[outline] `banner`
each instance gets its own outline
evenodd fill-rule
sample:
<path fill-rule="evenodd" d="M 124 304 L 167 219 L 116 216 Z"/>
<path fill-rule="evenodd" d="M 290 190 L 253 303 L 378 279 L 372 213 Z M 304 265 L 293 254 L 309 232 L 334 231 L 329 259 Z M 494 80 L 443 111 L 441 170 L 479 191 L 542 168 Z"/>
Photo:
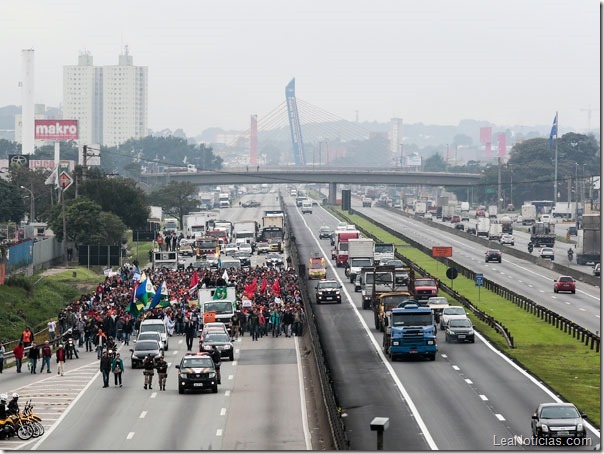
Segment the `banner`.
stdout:
<path fill-rule="evenodd" d="M 35 131 L 34 138 L 37 140 L 59 141 L 68 140 L 78 140 L 78 120 L 56 120 L 58 119 L 47 120 L 35 119 Z"/>

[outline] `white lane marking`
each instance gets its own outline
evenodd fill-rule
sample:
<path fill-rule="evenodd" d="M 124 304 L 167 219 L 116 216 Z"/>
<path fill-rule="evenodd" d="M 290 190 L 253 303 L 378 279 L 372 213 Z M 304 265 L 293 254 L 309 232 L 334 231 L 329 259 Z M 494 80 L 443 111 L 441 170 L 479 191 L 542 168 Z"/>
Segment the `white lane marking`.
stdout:
<path fill-rule="evenodd" d="M 443 358 L 447 358 L 448 356 L 445 354 L 441 354 L 442 359 Z"/>
<path fill-rule="evenodd" d="M 139 417 L 140 419 L 144 419 L 146 416 L 147 415 L 147 411 L 142 411 Z"/>
<path fill-rule="evenodd" d="M 486 395 L 481 394 L 481 395 L 478 396 L 484 401 L 488 401 L 488 399 Z"/>
<path fill-rule="evenodd" d="M 171 364 L 173 363 L 169 362 L 167 363 L 169 368 L 170 366 L 171 368 Z"/>
<path fill-rule="evenodd" d="M 458 366 L 454 365 L 453 364 L 452 368 L 457 371 L 461 370 L 460 369 Z"/>
<path fill-rule="evenodd" d="M 228 380 L 233 380 L 234 376 L 233 375 L 229 375 L 228 378 Z"/>
<path fill-rule="evenodd" d="M 221 408 L 220 412 L 220 416 L 225 416 L 226 414 L 226 408 Z"/>
<path fill-rule="evenodd" d="M 216 436 L 222 436 L 223 430 L 221 429 L 217 429 L 216 434 Z"/>
<path fill-rule="evenodd" d="M 157 393 L 155 392 L 153 392 L 150 397 L 151 398 L 155 398 L 157 395 Z"/>
<path fill-rule="evenodd" d="M 226 390 L 225 393 L 225 397 L 231 396 L 230 395 L 231 391 L 230 390 Z"/>
<path fill-rule="evenodd" d="M 331 256 L 326 253 L 318 239 L 313 234 L 313 238 L 317 246 L 322 253 L 331 270 L 332 274 L 342 287 L 341 289 L 346 296 L 348 302 L 366 333 L 376 352 L 391 376 L 403 399 L 409 407 L 416 420 L 420 430 L 424 436 L 429 447 L 433 450 L 437 450 L 438 446 L 432 437 L 429 430 L 420 413 L 408 392 L 397 375 L 392 365 L 385 356 L 381 346 L 374 337 L 372 332 L 359 311 L 349 292 L 334 266 L 331 260 Z M 305 218 L 299 216 L 309 232 L 313 233 Z M 331 215 L 333 218 L 337 219 L 335 216 Z"/>
<path fill-rule="evenodd" d="M 499 414 L 495 414 L 495 416 L 496 416 L 498 420 L 503 421 L 505 421 L 505 417 L 504 419 L 503 415 Z"/>
<path fill-rule="evenodd" d="M 306 447 L 307 450 L 312 450 L 312 445 L 311 436 L 308 425 L 308 417 L 306 409 L 306 400 L 304 384 L 304 379 L 303 375 L 301 355 L 299 350 L 299 346 L 298 337 L 296 336 L 294 340 L 297 362 L 298 378 L 300 394 L 300 404 L 303 429 Z"/>
<path fill-rule="evenodd" d="M 237 365 L 237 361 L 236 360 L 231 363 L 233 365 L 231 366 L 236 366 Z"/>
<path fill-rule="evenodd" d="M 127 439 L 129 440 L 133 438 L 135 433 L 136 432 L 129 432 L 126 438 Z"/>
<path fill-rule="evenodd" d="M 173 355 L 177 355 L 178 353 L 178 351 L 173 351 Z"/>
<path fill-rule="evenodd" d="M 182 344 L 183 342 L 183 341 L 181 338 L 178 342 L 178 344 Z"/>
<path fill-rule="evenodd" d="M 586 309 L 580 307 L 579 310 L 582 311 L 586 311 Z"/>
<path fill-rule="evenodd" d="M 469 384 L 473 384 L 473 382 L 469 379 L 465 379 L 465 382 Z"/>

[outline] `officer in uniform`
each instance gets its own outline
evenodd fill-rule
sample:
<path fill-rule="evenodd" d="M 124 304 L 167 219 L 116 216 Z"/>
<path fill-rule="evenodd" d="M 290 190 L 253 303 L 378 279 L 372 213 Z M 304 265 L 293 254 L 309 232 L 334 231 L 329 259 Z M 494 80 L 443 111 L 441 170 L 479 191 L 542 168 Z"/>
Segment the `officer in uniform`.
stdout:
<path fill-rule="evenodd" d="M 152 381 L 154 373 L 155 362 L 153 357 L 149 353 L 145 358 L 143 362 L 143 366 L 144 370 L 143 369 L 144 379 L 144 389 L 152 389 Z"/>
<path fill-rule="evenodd" d="M 165 391 L 165 384 L 166 382 L 168 365 L 163 356 L 162 354 L 156 362 L 156 369 L 158 373 L 159 385 L 161 390 Z"/>
<path fill-rule="evenodd" d="M 217 375 L 218 383 L 219 384 L 221 384 L 221 376 L 220 372 L 221 360 L 221 354 L 216 345 L 213 345 L 211 351 L 209 352 L 212 359 L 215 365 Z"/>

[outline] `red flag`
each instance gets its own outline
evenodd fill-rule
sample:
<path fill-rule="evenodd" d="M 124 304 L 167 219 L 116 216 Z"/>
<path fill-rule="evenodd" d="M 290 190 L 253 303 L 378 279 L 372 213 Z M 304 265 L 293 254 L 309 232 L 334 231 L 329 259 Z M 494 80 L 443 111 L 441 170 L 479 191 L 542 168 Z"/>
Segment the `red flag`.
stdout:
<path fill-rule="evenodd" d="M 256 291 L 258 286 L 257 281 L 257 277 L 254 277 L 253 281 L 251 285 L 251 289 L 253 292 L 254 294 Z"/>
<path fill-rule="evenodd" d="M 266 276 L 263 276 L 262 283 L 261 282 L 260 292 L 263 293 L 264 293 L 267 287 L 267 283 Z"/>
<path fill-rule="evenodd" d="M 275 280 L 272 286 L 273 291 L 276 296 L 280 296 L 280 286 L 279 279 L 277 278 L 275 278 Z"/>
<path fill-rule="evenodd" d="M 196 290 L 197 290 L 197 286 L 199 282 L 199 278 L 198 273 L 199 272 L 195 271 L 194 272 L 191 279 L 189 293 L 192 297 L 194 295 Z"/>

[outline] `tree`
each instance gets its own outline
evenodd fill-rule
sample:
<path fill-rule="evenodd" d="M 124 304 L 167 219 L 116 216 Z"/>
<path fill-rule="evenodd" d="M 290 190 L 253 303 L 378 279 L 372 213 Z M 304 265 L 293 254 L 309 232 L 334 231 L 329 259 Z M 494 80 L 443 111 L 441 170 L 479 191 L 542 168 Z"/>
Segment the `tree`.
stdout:
<path fill-rule="evenodd" d="M 182 226 L 183 216 L 189 212 L 194 211 L 198 208 L 199 202 L 196 197 L 197 193 L 197 188 L 194 184 L 187 182 L 178 182 L 172 181 L 170 184 L 159 189 L 150 194 L 148 198 L 149 205 L 158 205 L 162 207 L 165 214 L 178 218 Z"/>
<path fill-rule="evenodd" d="M 82 197 L 77 199 L 66 201 L 65 213 L 67 228 L 67 234 L 68 240 L 72 240 L 77 246 L 81 244 L 92 244 L 111 245 L 120 244 L 123 234 L 125 230 L 125 226 L 117 216 L 111 213 L 103 212 L 100 205 L 89 199 Z M 63 230 L 62 207 L 59 205 L 53 208 L 49 225 L 59 240 L 63 239 Z"/>
<path fill-rule="evenodd" d="M 0 179 L 0 221 L 5 222 L 9 221 L 20 222 L 27 210 L 22 196 L 22 192 L 19 187 L 4 180 Z"/>
<path fill-rule="evenodd" d="M 446 171 L 447 167 L 447 163 L 446 163 L 441 155 L 436 153 L 424 160 L 423 166 L 423 170 L 427 172 L 442 172 Z"/>

